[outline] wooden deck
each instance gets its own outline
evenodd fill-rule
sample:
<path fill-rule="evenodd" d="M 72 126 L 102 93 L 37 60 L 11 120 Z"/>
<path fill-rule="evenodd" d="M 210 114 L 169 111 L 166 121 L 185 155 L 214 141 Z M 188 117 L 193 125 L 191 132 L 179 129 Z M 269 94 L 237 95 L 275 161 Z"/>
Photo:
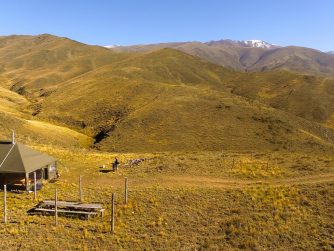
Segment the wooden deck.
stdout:
<path fill-rule="evenodd" d="M 78 216 L 87 219 L 92 216 L 95 216 L 99 214 L 103 217 L 104 210 L 101 204 L 89 204 L 77 202 L 61 201 L 57 201 L 57 210 L 58 214 L 68 216 Z M 47 200 L 42 202 L 41 202 L 35 207 L 30 211 L 30 213 L 53 214 L 55 214 L 55 201 L 53 200 Z"/>

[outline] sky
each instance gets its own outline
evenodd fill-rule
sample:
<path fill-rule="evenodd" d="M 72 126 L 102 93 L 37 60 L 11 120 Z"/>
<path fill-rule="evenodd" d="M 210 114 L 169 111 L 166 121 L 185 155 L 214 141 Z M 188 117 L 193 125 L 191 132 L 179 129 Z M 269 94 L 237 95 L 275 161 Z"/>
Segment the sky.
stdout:
<path fill-rule="evenodd" d="M 107 0 L 1 0 L 0 5 L 0 35 L 22 34 L 33 35 L 46 33 L 69 38 L 88 44 L 101 45 L 126 45 L 186 41 L 207 41 L 225 39 L 241 40 L 258 39 L 283 46 L 294 45 L 309 47 L 325 51 L 334 51 L 334 0 L 218 0 Z"/>

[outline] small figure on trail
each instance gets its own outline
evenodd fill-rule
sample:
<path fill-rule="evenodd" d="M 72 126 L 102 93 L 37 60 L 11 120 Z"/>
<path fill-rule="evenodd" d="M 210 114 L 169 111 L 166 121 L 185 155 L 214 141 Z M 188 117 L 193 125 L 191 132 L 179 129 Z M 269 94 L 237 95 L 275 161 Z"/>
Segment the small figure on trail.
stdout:
<path fill-rule="evenodd" d="M 58 171 L 57 169 L 56 172 L 56 178 L 59 178 L 60 176 L 59 172 Z"/>
<path fill-rule="evenodd" d="M 113 169 L 113 171 L 117 171 L 118 167 L 118 166 L 120 163 L 117 158 L 116 156 L 115 159 L 112 165 Z"/>

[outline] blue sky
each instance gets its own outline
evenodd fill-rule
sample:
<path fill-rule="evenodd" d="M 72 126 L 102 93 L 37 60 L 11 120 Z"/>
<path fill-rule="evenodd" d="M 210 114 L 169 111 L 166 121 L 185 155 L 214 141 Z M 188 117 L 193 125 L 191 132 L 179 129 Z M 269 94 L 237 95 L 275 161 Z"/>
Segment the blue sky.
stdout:
<path fill-rule="evenodd" d="M 260 39 L 282 45 L 297 45 L 315 48 L 325 51 L 334 50 L 334 0 L 250 0 L 246 1 L 240 0 L 127 0 L 25 0 L 11 0 L 9 1 L 1 1 L 0 10 L 0 35 L 19 34 L 38 34 L 47 33 L 71 38 L 85 43 L 103 45 L 116 44 L 125 45 L 177 41 L 206 41 L 231 38 L 237 40 Z"/>

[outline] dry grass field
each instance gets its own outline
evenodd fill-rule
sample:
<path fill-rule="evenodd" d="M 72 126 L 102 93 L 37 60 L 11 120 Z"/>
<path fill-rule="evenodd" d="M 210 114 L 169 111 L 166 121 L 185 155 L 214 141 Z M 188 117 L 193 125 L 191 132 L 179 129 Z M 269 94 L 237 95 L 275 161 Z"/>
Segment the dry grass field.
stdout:
<path fill-rule="evenodd" d="M 53 216 L 35 216 L 26 214 L 37 202 L 33 202 L 33 194 L 8 193 L 8 224 L 1 223 L 1 242 L 0 247 L 6 250 L 185 250 L 332 250 L 334 246 L 333 238 L 334 182 L 333 160 L 331 155 L 316 155 L 292 153 L 249 153 L 224 152 L 224 159 L 221 152 L 212 152 L 156 153 L 140 154 L 126 153 L 116 154 L 74 149 L 53 148 L 36 144 L 35 148 L 53 155 L 59 159 L 60 178 L 56 183 L 46 184 L 38 194 L 38 200 L 53 199 L 55 186 L 59 191 L 59 199 L 75 201 L 79 198 L 78 183 L 79 175 L 83 175 L 84 201 L 102 203 L 107 210 L 103 218 L 97 217 L 86 221 L 81 219 L 60 217 L 56 228 Z M 146 158 L 144 162 L 137 166 L 120 168 L 118 172 L 103 173 L 100 167 L 105 163 L 109 167 L 115 155 L 119 157 L 122 163 L 135 158 Z M 116 192 L 116 231 L 114 235 L 110 233 L 110 201 L 112 192 Z M 129 178 L 129 205 L 124 205 L 124 176 Z"/>

